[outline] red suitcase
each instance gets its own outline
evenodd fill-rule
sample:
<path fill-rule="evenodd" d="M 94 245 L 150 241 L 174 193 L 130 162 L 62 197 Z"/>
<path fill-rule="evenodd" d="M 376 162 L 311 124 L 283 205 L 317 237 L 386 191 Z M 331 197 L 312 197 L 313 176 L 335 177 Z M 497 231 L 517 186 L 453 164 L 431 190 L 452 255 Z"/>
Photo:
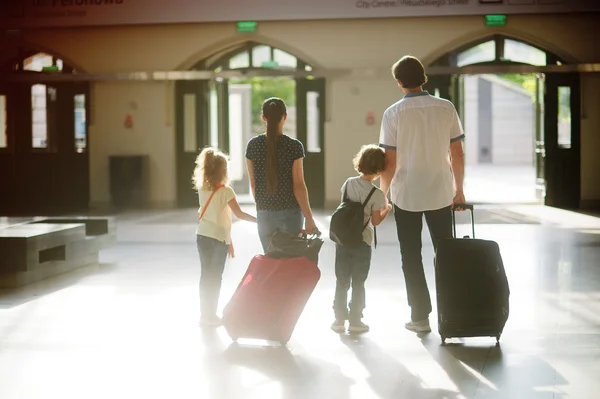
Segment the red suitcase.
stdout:
<path fill-rule="evenodd" d="M 300 316 L 321 275 L 317 264 L 305 257 L 295 258 L 273 259 L 259 254 L 253 258 L 241 282 L 223 312 L 223 324 L 230 337 L 235 341 L 239 338 L 250 338 L 277 341 L 284 345 L 288 342 Z"/>

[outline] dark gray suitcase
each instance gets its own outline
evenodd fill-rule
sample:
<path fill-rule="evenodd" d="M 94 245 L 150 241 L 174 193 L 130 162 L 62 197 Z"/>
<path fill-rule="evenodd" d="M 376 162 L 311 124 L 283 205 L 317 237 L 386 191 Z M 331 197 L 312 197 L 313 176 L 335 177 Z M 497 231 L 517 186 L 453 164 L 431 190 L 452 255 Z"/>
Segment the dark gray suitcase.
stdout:
<path fill-rule="evenodd" d="M 473 237 L 466 236 L 462 238 L 456 238 L 456 222 L 453 210 L 452 214 L 453 232 L 454 238 L 439 240 L 437 244 L 436 257 L 435 277 L 437 296 L 438 320 L 439 333 L 444 345 L 447 338 L 488 336 L 495 337 L 498 344 L 509 315 L 509 286 L 498 244 L 494 241 L 475 239 L 474 213 L 472 204 L 459 206 L 470 211 Z"/>

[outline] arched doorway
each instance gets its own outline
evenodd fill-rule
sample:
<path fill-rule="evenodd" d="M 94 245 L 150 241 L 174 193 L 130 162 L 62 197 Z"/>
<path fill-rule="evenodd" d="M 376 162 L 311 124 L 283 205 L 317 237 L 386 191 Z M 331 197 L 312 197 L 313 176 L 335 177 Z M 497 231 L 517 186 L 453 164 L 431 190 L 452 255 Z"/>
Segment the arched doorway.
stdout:
<path fill-rule="evenodd" d="M 471 151 L 479 162 L 494 162 L 494 157 L 516 157 L 517 152 L 530 152 L 539 197 L 544 204 L 564 208 L 575 209 L 579 207 L 580 197 L 580 85 L 578 73 L 550 73 L 518 74 L 519 66 L 544 66 L 565 64 L 565 60 L 553 53 L 526 42 L 501 35 L 496 35 L 462 46 L 438 58 L 431 66 L 464 68 L 465 74 L 431 76 L 426 88 L 431 92 L 453 101 L 471 135 L 471 145 L 477 141 L 476 151 Z M 520 101 L 517 95 L 512 97 L 505 96 L 505 101 L 511 101 L 512 109 L 508 106 L 503 109 L 510 110 L 501 116 L 491 99 L 497 97 L 494 91 L 496 84 L 507 83 L 507 88 L 523 89 L 522 95 L 531 97 L 530 109 L 526 109 L 528 101 Z M 477 120 L 470 120 L 465 114 L 471 105 L 464 102 L 470 90 L 476 92 L 480 114 Z M 475 65 L 485 65 L 490 67 L 490 75 L 474 75 L 478 81 L 478 85 L 469 85 L 474 79 L 468 75 L 468 67 Z M 516 132 L 523 129 L 532 129 L 532 140 L 513 141 Z M 524 114 L 531 114 L 532 125 L 523 127 L 525 120 Z M 507 123 L 495 123 L 496 119 L 513 122 L 512 127 Z M 524 120 L 522 124 L 516 123 L 520 117 Z M 523 106 L 517 107 L 518 101 L 522 102 Z M 505 129 L 503 135 L 498 129 Z"/>
<path fill-rule="evenodd" d="M 325 199 L 324 174 L 324 156 L 325 87 L 323 78 L 295 77 L 297 71 L 312 72 L 312 66 L 284 50 L 256 42 L 245 42 L 225 49 L 197 63 L 192 70 L 223 72 L 229 73 L 229 77 L 212 80 L 188 81 L 178 81 L 176 85 L 177 155 L 177 193 L 179 207 L 197 207 L 197 198 L 191 186 L 190 178 L 199 149 L 209 145 L 216 146 L 228 153 L 231 159 L 230 177 L 235 191 L 242 196 L 250 194 L 249 183 L 246 169 L 244 152 L 247 141 L 255 135 L 265 131 L 260 118 L 260 106 L 263 100 L 271 96 L 282 97 L 288 106 L 288 121 L 286 125 L 286 133 L 299 139 L 304 145 L 306 156 L 304 164 L 306 180 L 310 196 L 311 206 L 322 207 Z"/>
<path fill-rule="evenodd" d="M 87 210 L 89 199 L 89 143 L 88 120 L 90 106 L 89 101 L 89 84 L 81 82 L 57 82 L 50 78 L 56 74 L 76 74 L 77 70 L 57 56 L 32 49 L 21 48 L 1 64 L 2 76 L 9 78 L 0 82 L 0 130 L 4 133 L 0 135 L 0 215 L 46 215 L 79 212 Z M 28 79 L 19 80 L 14 78 L 26 74 L 30 75 Z"/>

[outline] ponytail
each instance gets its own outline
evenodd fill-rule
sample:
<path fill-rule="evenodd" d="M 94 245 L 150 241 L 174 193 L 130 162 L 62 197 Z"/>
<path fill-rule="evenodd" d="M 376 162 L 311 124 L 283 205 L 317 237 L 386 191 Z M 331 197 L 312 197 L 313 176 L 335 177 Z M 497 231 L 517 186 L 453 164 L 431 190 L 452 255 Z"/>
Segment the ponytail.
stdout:
<path fill-rule="evenodd" d="M 214 148 L 208 147 L 203 149 L 196 159 L 196 167 L 195 167 L 192 179 L 194 187 L 198 190 L 200 189 L 213 190 L 219 185 L 227 183 L 227 168 L 228 158 L 224 153 Z"/>
<path fill-rule="evenodd" d="M 266 166 L 266 186 L 268 194 L 275 194 L 278 189 L 278 145 L 280 136 L 279 125 L 286 112 L 286 107 L 284 101 L 278 98 L 272 97 L 263 102 L 263 114 L 266 120 L 267 125 L 266 130 L 267 143 Z"/>

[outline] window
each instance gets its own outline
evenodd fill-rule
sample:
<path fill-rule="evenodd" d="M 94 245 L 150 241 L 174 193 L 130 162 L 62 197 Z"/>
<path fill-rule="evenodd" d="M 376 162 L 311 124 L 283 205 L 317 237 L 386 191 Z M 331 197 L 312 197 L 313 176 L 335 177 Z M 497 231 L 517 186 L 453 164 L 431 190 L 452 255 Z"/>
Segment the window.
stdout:
<path fill-rule="evenodd" d="M 184 152 L 189 153 L 197 153 L 197 138 L 196 132 L 197 128 L 196 115 L 196 94 L 185 94 L 184 97 L 183 121 L 184 131 Z"/>
<path fill-rule="evenodd" d="M 248 68 L 250 67 L 250 59 L 248 51 L 244 51 L 232 57 L 229 61 L 229 69 L 233 69 Z"/>
<path fill-rule="evenodd" d="M 558 144 L 559 148 L 567 149 L 571 148 L 571 88 L 567 86 L 562 86 L 558 88 L 558 110 L 559 108 L 558 117 Z"/>
<path fill-rule="evenodd" d="M 522 42 L 509 39 L 506 38 L 504 48 L 504 56 L 506 60 L 527 64 L 541 66 L 546 64 L 546 52 Z"/>
<path fill-rule="evenodd" d="M 457 66 L 462 67 L 462 66 L 486 62 L 494 61 L 496 57 L 496 42 L 492 40 L 477 45 L 462 52 L 458 54 L 457 61 Z"/>
<path fill-rule="evenodd" d="M 467 48 L 452 51 L 438 58 L 433 64 L 435 66 L 455 66 L 462 67 L 475 64 L 488 63 L 500 64 L 509 62 L 529 65 L 542 66 L 548 65 L 549 63 L 561 65 L 561 62 L 558 57 L 539 48 L 519 40 L 506 37 L 502 35 L 495 35 L 485 41 Z"/>
<path fill-rule="evenodd" d="M 274 49 L 274 61 L 276 61 L 278 65 L 282 67 L 297 68 L 298 65 L 297 58 L 293 56 L 290 54 L 278 49 Z"/>
<path fill-rule="evenodd" d="M 86 107 L 86 94 L 79 94 L 74 96 L 74 115 L 75 148 L 77 153 L 82 153 L 86 151 L 87 147 L 87 130 Z"/>
<path fill-rule="evenodd" d="M 252 49 L 252 59 L 253 67 L 262 67 L 266 63 L 268 64 L 271 59 L 271 48 L 267 46 L 263 45 L 259 45 Z"/>
<path fill-rule="evenodd" d="M 244 141 L 244 124 L 245 118 L 241 117 L 244 115 L 243 100 L 243 94 L 239 92 L 229 93 L 229 155 L 231 160 L 229 168 L 229 176 L 232 181 L 238 181 L 243 179 L 244 175 L 244 169 L 245 165 L 244 160 L 244 145 L 246 144 Z"/>
<path fill-rule="evenodd" d="M 216 88 L 214 84 L 212 84 L 210 90 L 210 115 L 209 119 L 210 123 L 210 145 L 214 147 L 219 147 L 219 122 L 218 118 L 219 114 L 218 109 L 218 94 Z"/>
<path fill-rule="evenodd" d="M 4 95 L 0 95 L 0 149 L 7 148 L 8 146 L 8 139 L 7 118 L 7 97 Z"/>
<path fill-rule="evenodd" d="M 59 59 L 56 59 L 52 56 L 48 54 L 42 53 L 37 53 L 23 61 L 23 70 L 40 72 L 47 68 L 55 68 L 55 70 L 62 71 L 63 67 L 63 61 Z"/>
<path fill-rule="evenodd" d="M 206 64 L 198 64 L 193 68 L 200 69 L 208 68 L 220 73 L 223 70 L 230 70 L 250 68 L 277 68 L 300 69 L 311 72 L 313 68 L 299 60 L 293 55 L 283 50 L 262 44 L 251 42 L 244 44 L 238 48 L 240 52 L 233 52 L 233 55 L 216 59 L 213 59 Z"/>
<path fill-rule="evenodd" d="M 40 84 L 31 86 L 31 148 L 41 148 L 53 151 L 52 142 L 53 135 L 56 130 L 56 101 L 57 93 L 56 88 Z"/>
<path fill-rule="evenodd" d="M 46 85 L 38 84 L 32 86 L 31 91 L 32 119 L 32 148 L 47 148 L 48 144 L 48 136 L 47 103 L 47 89 Z"/>
<path fill-rule="evenodd" d="M 319 93 L 310 91 L 307 94 L 307 151 L 313 153 L 321 153 L 320 143 L 321 139 L 320 122 L 320 118 L 318 102 L 319 98 Z"/>

